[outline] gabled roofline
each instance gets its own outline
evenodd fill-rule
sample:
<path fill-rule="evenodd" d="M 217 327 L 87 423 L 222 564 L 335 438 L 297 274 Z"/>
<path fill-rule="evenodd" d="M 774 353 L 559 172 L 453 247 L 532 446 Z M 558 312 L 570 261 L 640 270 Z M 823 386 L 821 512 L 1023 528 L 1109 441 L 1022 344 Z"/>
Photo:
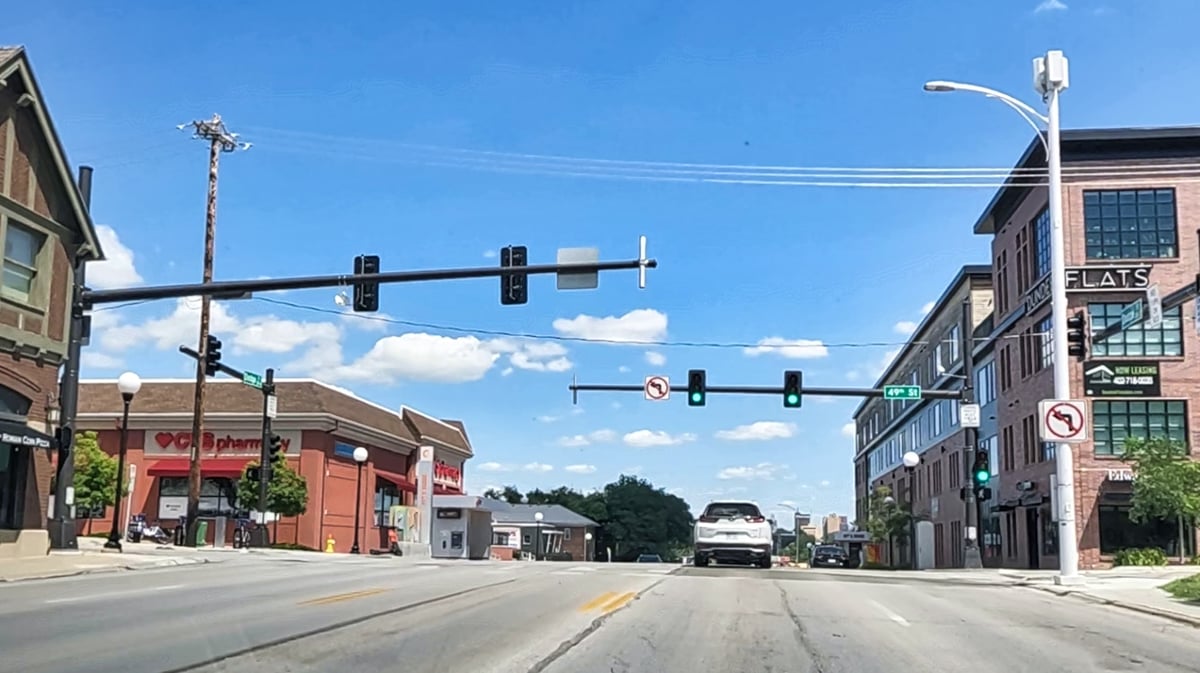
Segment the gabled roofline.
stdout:
<path fill-rule="evenodd" d="M 934 304 L 933 308 L 925 315 L 906 343 L 892 360 L 883 373 L 876 381 L 873 387 L 878 388 L 892 376 L 897 366 L 917 345 L 936 316 L 940 316 L 947 307 L 947 303 L 959 290 L 962 286 L 968 284 L 971 279 L 987 277 L 990 281 L 992 274 L 992 266 L 984 264 L 964 265 Z M 872 398 L 865 398 L 855 410 L 851 418 L 857 418 L 870 402 Z"/>
<path fill-rule="evenodd" d="M 1062 160 L 1064 164 L 1072 161 L 1072 150 L 1086 148 L 1087 144 L 1124 145 L 1135 148 L 1143 145 L 1148 153 L 1170 141 L 1191 141 L 1195 154 L 1200 154 L 1200 125 L 1185 126 L 1103 128 L 1093 129 L 1070 129 L 1061 131 Z M 1003 203 L 1018 200 L 1018 195 L 1036 188 L 1025 184 L 1009 184 L 1015 181 L 1028 183 L 1030 176 L 1019 173 L 1022 169 L 1041 168 L 1046 165 L 1046 157 L 1042 141 L 1043 133 L 1033 136 L 1005 181 L 1005 185 L 998 189 L 975 223 L 973 229 L 976 235 L 994 234 L 996 230 L 995 216 Z"/>
<path fill-rule="evenodd" d="M 42 128 L 53 160 L 68 196 L 73 212 L 77 219 L 85 244 L 80 250 L 81 256 L 88 261 L 102 261 L 104 257 L 93 222 L 88 209 L 85 205 L 76 180 L 72 172 L 63 146 L 44 103 L 44 98 L 34 76 L 24 47 L 17 46 L 8 51 L 0 48 L 0 55 L 7 55 L 7 59 L 0 62 L 0 80 L 11 78 L 15 73 L 20 75 L 27 91 L 33 96 L 32 108 Z"/>

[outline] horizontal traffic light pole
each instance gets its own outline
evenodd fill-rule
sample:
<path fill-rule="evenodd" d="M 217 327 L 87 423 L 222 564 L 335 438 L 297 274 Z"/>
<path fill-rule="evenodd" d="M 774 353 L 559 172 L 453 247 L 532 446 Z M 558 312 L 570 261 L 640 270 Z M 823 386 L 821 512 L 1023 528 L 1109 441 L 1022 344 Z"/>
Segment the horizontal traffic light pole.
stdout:
<path fill-rule="evenodd" d="M 884 397 L 885 392 L 884 388 L 833 388 L 801 386 L 801 395 L 845 397 Z M 704 392 L 716 394 L 783 395 L 785 390 L 783 386 L 709 386 L 704 387 Z M 572 383 L 568 388 L 575 394 L 573 402 L 577 403 L 578 392 L 644 392 L 645 387 L 641 385 L 607 384 L 580 384 Z M 920 397 L 924 399 L 941 399 L 958 400 L 962 398 L 962 392 L 957 390 L 923 390 Z M 687 393 L 690 388 L 685 385 L 671 385 L 669 391 Z"/>
<path fill-rule="evenodd" d="M 1164 311 L 1179 307 L 1194 298 L 1200 297 L 1200 274 L 1195 283 L 1178 289 L 1162 298 L 1162 307 Z M 1119 322 L 1102 330 L 1092 333 L 1090 337 L 1092 341 L 1099 341 L 1113 336 L 1122 332 L 1124 328 Z M 1143 301 L 1143 311 L 1139 322 L 1147 320 L 1149 316 L 1149 306 Z"/>
<path fill-rule="evenodd" d="M 218 370 L 234 378 L 240 379 L 244 379 L 244 372 L 233 368 L 220 362 L 216 364 Z M 202 361 L 202 357 L 197 351 L 186 346 L 180 345 L 178 351 L 198 361 Z"/>
<path fill-rule="evenodd" d="M 86 309 L 96 305 L 135 301 L 146 301 L 195 296 L 238 297 L 258 292 L 336 287 L 367 283 L 383 284 L 498 277 L 514 273 L 534 275 L 587 273 L 658 267 L 656 259 L 633 259 L 635 260 L 532 265 L 521 267 L 482 267 L 404 271 L 373 274 L 347 274 L 285 278 L 221 281 L 202 283 L 103 290 L 83 290 L 82 301 Z"/>

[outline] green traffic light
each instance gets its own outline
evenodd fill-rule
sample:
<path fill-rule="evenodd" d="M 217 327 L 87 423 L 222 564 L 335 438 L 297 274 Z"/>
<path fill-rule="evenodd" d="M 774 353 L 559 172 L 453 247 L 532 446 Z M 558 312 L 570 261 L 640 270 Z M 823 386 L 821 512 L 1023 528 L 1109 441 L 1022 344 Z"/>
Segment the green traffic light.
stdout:
<path fill-rule="evenodd" d="M 703 394 L 699 392 L 694 392 L 691 396 L 692 402 L 698 403 L 703 400 Z"/>
<path fill-rule="evenodd" d="M 975 473 L 975 478 L 977 482 L 984 483 L 988 481 L 990 477 L 989 471 L 985 470 L 980 470 Z"/>
<path fill-rule="evenodd" d="M 795 406 L 799 404 L 799 396 L 795 394 L 790 394 L 786 396 L 786 401 L 789 406 Z"/>

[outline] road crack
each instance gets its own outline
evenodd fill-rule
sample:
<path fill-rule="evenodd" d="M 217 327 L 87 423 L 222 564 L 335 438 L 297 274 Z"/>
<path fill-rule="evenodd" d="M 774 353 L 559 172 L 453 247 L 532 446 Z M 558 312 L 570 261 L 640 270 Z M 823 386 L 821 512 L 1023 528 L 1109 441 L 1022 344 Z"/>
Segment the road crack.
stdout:
<path fill-rule="evenodd" d="M 829 670 L 824 659 L 818 651 L 815 645 L 809 637 L 808 631 L 801 618 L 794 610 L 784 586 L 776 579 L 773 583 L 779 592 L 780 598 L 787 615 L 796 628 L 796 640 L 798 644 L 810 657 L 812 673 L 825 673 Z"/>

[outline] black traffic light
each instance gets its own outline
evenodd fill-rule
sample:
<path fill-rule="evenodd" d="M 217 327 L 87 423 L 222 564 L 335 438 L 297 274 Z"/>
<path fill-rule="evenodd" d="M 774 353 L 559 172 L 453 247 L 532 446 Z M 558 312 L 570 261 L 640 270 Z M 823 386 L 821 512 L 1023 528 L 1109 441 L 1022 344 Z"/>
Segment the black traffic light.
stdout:
<path fill-rule="evenodd" d="M 271 434 L 268 439 L 268 457 L 270 462 L 273 462 L 283 457 L 282 438 L 276 434 Z"/>
<path fill-rule="evenodd" d="M 1082 310 L 1067 318 L 1067 329 L 1068 355 L 1074 357 L 1079 360 L 1083 360 L 1086 357 L 1088 348 L 1088 336 L 1087 332 L 1088 322 L 1086 314 Z"/>
<path fill-rule="evenodd" d="M 989 462 L 989 453 L 985 450 L 976 450 L 974 460 L 972 467 L 972 483 L 976 489 L 981 489 L 987 485 L 991 477 Z"/>
<path fill-rule="evenodd" d="M 706 370 L 689 370 L 688 375 L 688 406 L 704 406 L 706 401 Z"/>
<path fill-rule="evenodd" d="M 249 481 L 257 483 L 261 480 L 261 468 L 256 465 L 246 467 L 246 477 Z"/>
<path fill-rule="evenodd" d="M 800 408 L 802 404 L 802 371 L 790 370 L 784 372 L 783 403 L 785 408 Z"/>
<path fill-rule="evenodd" d="M 207 335 L 204 358 L 205 358 L 205 372 L 206 376 L 215 376 L 218 371 L 218 366 L 222 356 L 221 351 L 222 343 L 220 339 L 211 334 Z"/>
<path fill-rule="evenodd" d="M 528 274 L 520 272 L 510 272 L 501 275 L 501 304 L 506 305 L 515 305 L 528 303 Z M 508 246 L 500 250 L 500 263 L 502 268 L 519 267 L 527 267 L 527 246 Z"/>
<path fill-rule="evenodd" d="M 379 304 L 379 284 L 375 282 L 354 283 L 353 312 L 374 312 L 378 310 Z M 355 258 L 354 275 L 371 275 L 380 273 L 380 257 L 376 255 L 360 255 Z"/>

